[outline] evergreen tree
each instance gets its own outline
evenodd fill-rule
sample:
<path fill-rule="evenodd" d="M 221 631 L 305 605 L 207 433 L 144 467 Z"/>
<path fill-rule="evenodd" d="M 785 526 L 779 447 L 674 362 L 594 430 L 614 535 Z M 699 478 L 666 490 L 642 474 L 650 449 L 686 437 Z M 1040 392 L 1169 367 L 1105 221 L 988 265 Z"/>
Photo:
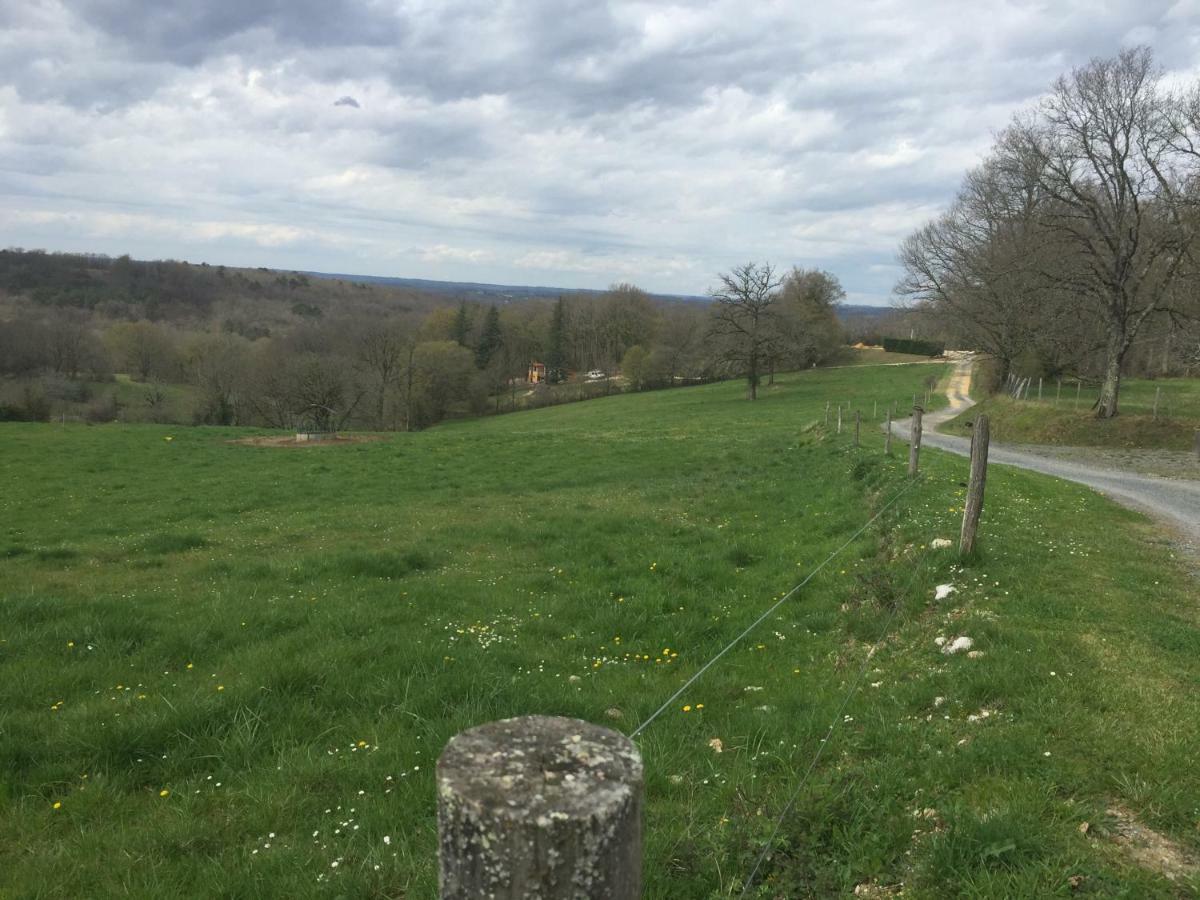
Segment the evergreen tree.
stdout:
<path fill-rule="evenodd" d="M 485 317 L 481 335 L 476 350 L 476 364 L 479 369 L 486 368 L 502 345 L 503 341 L 498 308 L 492 304 L 488 309 Z"/>
<path fill-rule="evenodd" d="M 564 299 L 560 296 L 557 300 L 553 310 L 548 339 L 548 347 L 545 362 L 547 380 L 552 383 L 558 383 L 565 380 L 567 364 L 566 355 L 566 316 Z"/>
<path fill-rule="evenodd" d="M 461 346 L 469 348 L 469 335 L 471 328 L 471 319 L 467 305 L 464 300 L 460 305 L 456 314 L 451 330 L 451 338 Z"/>

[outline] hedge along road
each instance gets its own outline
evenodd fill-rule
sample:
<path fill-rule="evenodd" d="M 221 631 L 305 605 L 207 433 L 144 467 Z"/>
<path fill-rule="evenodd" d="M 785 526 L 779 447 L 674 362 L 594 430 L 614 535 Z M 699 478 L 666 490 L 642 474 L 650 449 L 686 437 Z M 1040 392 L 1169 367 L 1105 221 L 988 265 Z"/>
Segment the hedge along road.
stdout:
<path fill-rule="evenodd" d="M 1043 456 L 992 442 L 989 451 L 989 462 L 1014 466 L 1084 484 L 1128 507 L 1144 512 L 1177 528 L 1193 553 L 1200 553 L 1200 481 L 1158 478 Z M 975 404 L 969 396 L 973 359 L 968 357 L 958 361 L 947 388 L 948 408 L 923 416 L 922 445 L 968 456 L 970 451 L 969 439 L 938 433 L 935 428 Z M 893 433 L 897 438 L 908 441 L 911 419 L 893 421 Z"/>

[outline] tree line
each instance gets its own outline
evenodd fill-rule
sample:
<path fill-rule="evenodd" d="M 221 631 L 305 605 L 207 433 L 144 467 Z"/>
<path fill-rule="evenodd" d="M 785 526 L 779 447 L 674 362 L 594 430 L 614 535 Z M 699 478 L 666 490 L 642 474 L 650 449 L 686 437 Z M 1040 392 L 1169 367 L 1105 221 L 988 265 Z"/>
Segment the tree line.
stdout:
<path fill-rule="evenodd" d="M 951 207 L 904 240 L 899 253 L 904 272 L 896 290 L 928 317 L 934 331 L 952 344 L 985 351 L 999 363 L 994 377 L 1001 382 L 1015 366 L 1023 374 L 1088 376 L 1101 385 L 1095 413 L 1103 419 L 1118 415 L 1121 378 L 1137 364 L 1151 373 L 1181 370 L 1200 364 L 1200 242 L 1200 83 L 1176 88 L 1167 85 L 1148 48 L 1140 47 L 1089 63 L 1059 78 L 1036 107 L 1020 112 L 998 136 L 985 160 L 967 175 Z"/>
<path fill-rule="evenodd" d="M 835 312 L 844 292 L 831 273 L 796 268 L 780 274 L 772 267 L 747 264 L 723 276 L 711 304 L 665 300 L 625 283 L 604 292 L 497 304 L 453 300 L 404 289 L 312 278 L 301 274 L 89 256 L 0 250 L 0 419 L 45 419 L 69 410 L 97 422 L 117 419 L 281 428 L 419 430 L 453 415 L 479 415 L 633 390 L 670 387 L 745 375 L 754 397 L 760 380 L 776 371 L 817 365 L 839 351 L 844 338 Z M 546 383 L 532 386 L 525 379 L 532 361 L 545 365 Z M 752 288 L 755 296 L 738 306 L 738 291 Z"/>

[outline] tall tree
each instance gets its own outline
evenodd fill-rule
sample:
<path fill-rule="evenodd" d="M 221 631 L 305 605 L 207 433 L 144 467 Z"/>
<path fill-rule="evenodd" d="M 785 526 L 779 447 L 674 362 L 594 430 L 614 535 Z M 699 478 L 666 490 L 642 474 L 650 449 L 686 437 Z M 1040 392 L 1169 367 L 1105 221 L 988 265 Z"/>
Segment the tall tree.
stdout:
<path fill-rule="evenodd" d="M 1160 76 L 1148 48 L 1138 46 L 1110 59 L 1096 59 L 1058 80 L 1035 116 L 1019 118 L 1000 141 L 1001 159 L 1013 166 L 1037 165 L 1039 186 L 1051 201 L 1045 205 L 1041 223 L 1060 237 L 1078 265 L 1048 268 L 1044 274 L 1078 298 L 1084 311 L 1094 316 L 1105 329 L 1104 365 L 1097 415 L 1103 419 L 1117 415 L 1122 363 L 1139 330 L 1153 312 L 1166 309 L 1166 301 L 1192 238 L 1189 220 L 1180 214 L 1179 201 L 1194 178 L 1173 145 L 1166 99 L 1158 84 Z"/>
<path fill-rule="evenodd" d="M 476 364 L 479 369 L 486 369 L 500 348 L 503 341 L 503 337 L 498 307 L 494 305 L 488 307 L 481 333 L 476 349 Z"/>
<path fill-rule="evenodd" d="M 719 275 L 720 286 L 712 292 L 714 302 L 710 333 L 717 340 L 720 356 L 736 371 L 747 378 L 747 398 L 755 401 L 764 365 L 768 362 L 772 347 L 778 338 L 774 308 L 782 282 L 771 265 L 749 262 Z"/>
<path fill-rule="evenodd" d="M 564 298 L 560 296 L 553 307 L 548 335 L 546 356 L 545 361 L 547 380 L 554 384 L 566 380 L 567 362 L 566 352 L 567 340 L 566 310 Z"/>
<path fill-rule="evenodd" d="M 461 346 L 470 348 L 469 338 L 472 324 L 470 312 L 467 303 L 463 300 L 458 308 L 453 321 L 451 335 L 452 339 Z"/>

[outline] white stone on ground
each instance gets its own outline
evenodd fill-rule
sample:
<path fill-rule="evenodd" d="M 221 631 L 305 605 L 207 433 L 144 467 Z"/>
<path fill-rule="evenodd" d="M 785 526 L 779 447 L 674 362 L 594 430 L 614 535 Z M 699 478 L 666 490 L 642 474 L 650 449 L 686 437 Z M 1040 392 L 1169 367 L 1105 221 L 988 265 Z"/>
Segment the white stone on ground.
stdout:
<path fill-rule="evenodd" d="M 943 646 L 941 651 L 943 654 L 950 655 L 969 650 L 973 647 L 973 640 L 966 636 L 959 636 Z"/>
<path fill-rule="evenodd" d="M 935 587 L 935 600 L 940 601 L 944 600 L 957 590 L 953 584 L 942 584 Z"/>

